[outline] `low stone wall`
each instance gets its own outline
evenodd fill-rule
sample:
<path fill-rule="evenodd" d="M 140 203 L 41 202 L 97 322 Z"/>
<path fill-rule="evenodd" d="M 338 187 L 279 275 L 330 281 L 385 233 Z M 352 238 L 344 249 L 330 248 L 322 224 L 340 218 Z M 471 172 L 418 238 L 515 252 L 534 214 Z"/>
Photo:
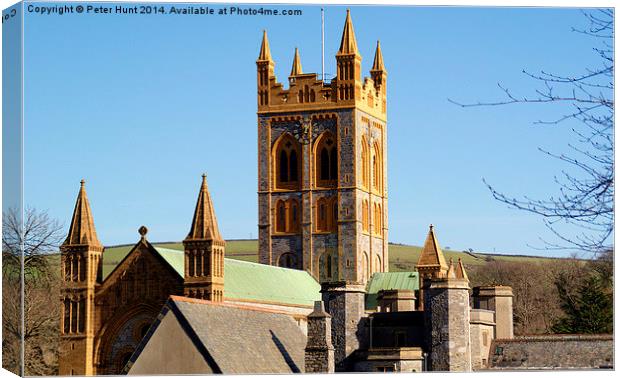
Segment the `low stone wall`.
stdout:
<path fill-rule="evenodd" d="M 576 369 L 597 369 L 604 368 L 609 369 L 613 368 L 613 335 L 542 335 L 540 336 L 524 336 L 511 339 L 497 339 L 492 342 L 489 353 L 489 369 L 519 370 Z"/>

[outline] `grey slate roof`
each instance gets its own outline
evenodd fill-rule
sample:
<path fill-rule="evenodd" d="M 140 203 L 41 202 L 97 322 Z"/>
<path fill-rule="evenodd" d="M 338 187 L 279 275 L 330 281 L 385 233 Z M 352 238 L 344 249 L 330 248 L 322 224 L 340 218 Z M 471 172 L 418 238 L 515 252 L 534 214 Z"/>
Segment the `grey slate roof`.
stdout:
<path fill-rule="evenodd" d="M 183 326 L 191 328 L 187 334 L 204 347 L 220 371 L 225 374 L 295 373 L 304 371 L 304 352 L 306 338 L 294 319 L 289 315 L 252 309 L 241 308 L 172 296 L 167 304 L 180 319 L 187 321 Z"/>

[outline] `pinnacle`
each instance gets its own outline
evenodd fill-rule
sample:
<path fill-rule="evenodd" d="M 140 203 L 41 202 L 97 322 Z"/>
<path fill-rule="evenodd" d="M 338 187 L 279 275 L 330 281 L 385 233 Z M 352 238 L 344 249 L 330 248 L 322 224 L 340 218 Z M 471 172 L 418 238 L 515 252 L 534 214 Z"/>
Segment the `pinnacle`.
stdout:
<path fill-rule="evenodd" d="M 380 41 L 377 41 L 377 43 L 374 60 L 373 65 L 371 71 L 385 71 L 385 69 L 380 43 Z"/>
<path fill-rule="evenodd" d="M 208 189 L 206 178 L 206 174 L 202 174 L 202 182 L 190 231 L 185 240 L 222 240 L 218 227 L 217 221 L 214 210 L 213 205 Z"/>
<path fill-rule="evenodd" d="M 69 229 L 68 236 L 62 245 L 80 245 L 101 246 L 101 244 L 97 237 L 92 214 L 85 187 L 85 181 L 83 178 L 80 182 L 80 188 Z"/>
<path fill-rule="evenodd" d="M 358 55 L 358 49 L 353 26 L 350 14 L 350 10 L 348 8 L 345 23 L 338 55 L 354 54 Z"/>
<path fill-rule="evenodd" d="M 258 61 L 272 61 L 269 43 L 266 30 L 263 30 L 263 34 L 261 46 L 259 54 Z"/>
<path fill-rule="evenodd" d="M 299 52 L 298 48 L 295 48 L 294 58 L 290 76 L 295 76 L 303 74 Z"/>

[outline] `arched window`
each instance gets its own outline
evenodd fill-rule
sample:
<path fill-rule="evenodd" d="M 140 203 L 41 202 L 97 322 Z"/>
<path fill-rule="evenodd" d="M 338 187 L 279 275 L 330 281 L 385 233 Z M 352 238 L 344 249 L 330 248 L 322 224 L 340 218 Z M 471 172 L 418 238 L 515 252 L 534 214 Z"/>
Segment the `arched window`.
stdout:
<path fill-rule="evenodd" d="M 333 280 L 337 277 L 337 260 L 334 253 L 331 251 L 326 251 L 320 256 L 319 263 L 319 276 L 321 282 Z"/>
<path fill-rule="evenodd" d="M 361 145 L 362 143 L 361 150 L 361 158 L 362 162 L 361 166 L 362 172 L 361 171 L 362 183 L 362 187 L 369 189 L 369 150 L 367 138 L 364 136 L 362 136 Z"/>
<path fill-rule="evenodd" d="M 362 229 L 365 233 L 369 231 L 369 212 L 368 199 L 367 201 L 366 199 L 362 201 Z"/>
<path fill-rule="evenodd" d="M 290 198 L 285 201 L 281 199 L 276 202 L 275 213 L 275 231 L 279 233 L 296 233 L 300 231 L 301 217 L 301 210 L 298 199 Z"/>
<path fill-rule="evenodd" d="M 288 227 L 286 232 L 294 233 L 299 232 L 300 228 L 300 223 L 301 217 L 299 203 L 296 199 L 292 199 L 287 200 L 287 209 L 288 217 L 287 215 L 288 223 L 287 221 Z"/>
<path fill-rule="evenodd" d="M 298 142 L 289 134 L 285 134 L 275 143 L 274 156 L 276 177 L 275 182 L 276 189 L 287 189 L 292 190 L 300 188 L 301 179 L 300 175 L 301 167 L 301 148 Z"/>
<path fill-rule="evenodd" d="M 284 201 L 280 200 L 278 200 L 276 206 L 276 231 L 279 232 L 285 232 L 286 230 L 286 207 Z"/>
<path fill-rule="evenodd" d="M 327 208 L 328 208 L 326 199 L 323 197 L 317 201 L 317 231 L 327 231 Z"/>
<path fill-rule="evenodd" d="M 75 301 L 71 301 L 71 332 L 76 333 L 77 333 L 77 319 L 78 315 L 77 302 Z"/>
<path fill-rule="evenodd" d="M 193 277 L 195 274 L 195 258 L 194 253 L 192 250 L 189 254 L 188 261 L 188 275 L 189 277 Z"/>
<path fill-rule="evenodd" d="M 337 201 L 337 197 L 333 197 L 329 198 L 325 197 L 321 197 L 317 202 L 316 209 L 317 212 L 316 217 L 316 231 L 321 232 L 332 232 L 337 230 L 338 205 Z"/>
<path fill-rule="evenodd" d="M 65 297 L 64 302 L 64 311 L 63 330 L 64 334 L 68 334 L 70 331 L 70 325 L 71 319 L 70 321 L 71 309 L 71 303 L 69 299 Z"/>
<path fill-rule="evenodd" d="M 381 151 L 376 141 L 373 145 L 372 167 L 373 169 L 373 189 L 378 192 L 382 192 L 382 162 Z"/>
<path fill-rule="evenodd" d="M 78 311 L 79 315 L 78 326 L 78 330 L 81 334 L 85 331 L 86 313 L 86 307 L 85 298 L 81 298 L 79 302 Z"/>
<path fill-rule="evenodd" d="M 338 162 L 337 145 L 335 137 L 328 131 L 322 134 L 317 140 L 315 147 L 315 161 L 316 185 L 322 187 L 333 187 L 337 184 L 338 170 Z"/>
<path fill-rule="evenodd" d="M 377 255 L 375 255 L 375 261 L 374 272 L 382 272 L 383 270 L 381 263 L 381 258 Z"/>
<path fill-rule="evenodd" d="M 296 268 L 297 266 L 297 261 L 296 256 L 292 253 L 285 253 L 280 256 L 280 257 L 278 261 L 278 266 L 288 268 Z"/>

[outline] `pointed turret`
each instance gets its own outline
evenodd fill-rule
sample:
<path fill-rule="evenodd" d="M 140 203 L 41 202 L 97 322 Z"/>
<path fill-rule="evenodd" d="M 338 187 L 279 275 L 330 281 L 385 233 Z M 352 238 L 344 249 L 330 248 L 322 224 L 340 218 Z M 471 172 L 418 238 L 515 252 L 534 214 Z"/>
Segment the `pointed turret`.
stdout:
<path fill-rule="evenodd" d="M 80 184 L 81 184 L 70 226 L 68 235 L 63 245 L 67 246 L 72 245 L 77 245 L 102 246 L 98 239 L 94 224 L 93 218 L 85 188 L 85 181 L 81 180 Z"/>
<path fill-rule="evenodd" d="M 190 231 L 185 240 L 222 240 L 219 230 L 210 195 L 208 189 L 206 178 L 206 174 L 202 174 L 202 182 Z"/>
<path fill-rule="evenodd" d="M 298 48 L 295 48 L 294 58 L 290 75 L 291 77 L 303 74 L 300 56 L 299 53 Z"/>
<path fill-rule="evenodd" d="M 385 70 L 382 53 L 381 50 L 380 41 L 377 41 L 377 43 L 373 64 L 373 68 L 372 66 L 371 72 L 376 71 L 385 71 Z"/>
<path fill-rule="evenodd" d="M 272 61 L 272 60 L 269 43 L 266 30 L 263 30 L 263 36 L 260 50 L 259 55 L 257 61 Z"/>
<path fill-rule="evenodd" d="M 95 338 L 95 304 L 94 300 L 96 288 L 102 281 L 102 265 L 104 248 L 97 237 L 92 214 L 85 187 L 85 181 L 81 179 L 80 188 L 66 240 L 60 247 L 61 261 L 61 271 L 60 292 L 62 307 L 60 311 L 60 327 L 61 333 L 59 343 L 60 356 L 58 365 L 59 375 L 79 375 L 86 376 L 95 374 L 93 365 L 88 362 L 94 349 L 93 342 Z"/>
<path fill-rule="evenodd" d="M 469 281 L 461 259 L 460 257 L 458 260 L 458 263 L 455 270 L 455 274 L 456 278 L 461 279 L 463 279 Z"/>
<path fill-rule="evenodd" d="M 343 55 L 354 54 L 359 55 L 358 49 L 353 26 L 350 14 L 350 10 L 348 8 L 347 11 L 346 18 L 340 46 L 338 51 L 338 55 Z"/>
<path fill-rule="evenodd" d="M 447 265 L 442 251 L 437 240 L 434 230 L 434 227 L 431 223 L 429 230 L 424 246 L 421 253 L 417 264 L 418 268 L 423 267 L 435 267 L 446 272 L 449 266 Z"/>

